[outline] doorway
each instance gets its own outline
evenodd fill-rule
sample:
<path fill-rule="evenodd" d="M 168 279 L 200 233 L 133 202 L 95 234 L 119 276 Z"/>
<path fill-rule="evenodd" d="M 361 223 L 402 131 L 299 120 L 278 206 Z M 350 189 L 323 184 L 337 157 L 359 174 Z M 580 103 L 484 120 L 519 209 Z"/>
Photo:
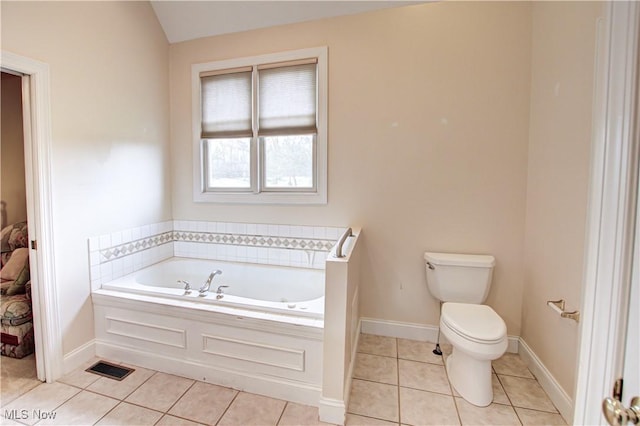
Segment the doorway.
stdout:
<path fill-rule="evenodd" d="M 29 267 L 28 231 L 24 133 L 22 75 L 2 71 L 1 75 L 0 90 L 1 107 L 0 172 L 0 188 L 1 270 L 2 285 L 1 304 L 2 326 L 1 333 L 2 379 L 1 394 L 3 402 L 12 400 L 41 383 L 37 377 L 31 297 L 31 285 Z"/>
<path fill-rule="evenodd" d="M 31 299 L 35 348 L 36 374 L 39 381 L 53 382 L 60 377 L 63 369 L 62 342 L 62 333 L 60 326 L 54 260 L 51 175 L 51 122 L 50 99 L 50 73 L 48 64 L 1 50 L 1 61 L 2 71 L 19 76 L 21 81 L 23 133 L 24 137 L 24 166 L 28 231 L 28 252 L 31 287 Z"/>

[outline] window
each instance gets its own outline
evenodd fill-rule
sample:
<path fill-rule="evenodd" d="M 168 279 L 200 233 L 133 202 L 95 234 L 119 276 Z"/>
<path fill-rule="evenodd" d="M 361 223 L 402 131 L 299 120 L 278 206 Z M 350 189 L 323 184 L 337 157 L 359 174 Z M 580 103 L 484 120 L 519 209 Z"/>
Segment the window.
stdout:
<path fill-rule="evenodd" d="M 327 125 L 326 121 L 327 65 L 327 48 L 314 48 L 253 57 L 193 65 L 194 200 L 204 202 L 301 204 L 323 204 L 327 202 Z"/>

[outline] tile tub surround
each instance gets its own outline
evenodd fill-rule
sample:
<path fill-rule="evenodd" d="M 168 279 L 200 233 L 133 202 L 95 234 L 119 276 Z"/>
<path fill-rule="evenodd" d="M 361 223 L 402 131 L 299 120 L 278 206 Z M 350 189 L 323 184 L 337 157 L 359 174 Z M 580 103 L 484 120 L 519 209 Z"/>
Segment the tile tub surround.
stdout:
<path fill-rule="evenodd" d="M 207 259 L 323 269 L 326 256 L 346 228 L 334 227 L 281 225 L 173 220 L 134 228 L 96 237 L 89 238 L 89 258 L 92 289 L 100 288 L 101 284 L 118 278 L 174 256 Z"/>

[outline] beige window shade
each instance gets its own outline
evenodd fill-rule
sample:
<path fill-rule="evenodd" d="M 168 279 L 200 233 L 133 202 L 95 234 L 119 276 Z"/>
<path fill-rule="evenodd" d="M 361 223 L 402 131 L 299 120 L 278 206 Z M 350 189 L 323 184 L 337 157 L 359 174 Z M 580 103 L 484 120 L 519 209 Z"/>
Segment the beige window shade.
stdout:
<path fill-rule="evenodd" d="M 251 70 L 246 71 L 207 75 L 201 76 L 202 106 L 202 138 L 252 137 L 252 75 Z"/>
<path fill-rule="evenodd" d="M 258 136 L 317 133 L 316 120 L 317 91 L 316 86 L 317 82 L 316 63 L 307 63 L 296 65 L 259 69 L 258 76 L 259 97 L 258 98 L 259 110 L 258 117 Z"/>

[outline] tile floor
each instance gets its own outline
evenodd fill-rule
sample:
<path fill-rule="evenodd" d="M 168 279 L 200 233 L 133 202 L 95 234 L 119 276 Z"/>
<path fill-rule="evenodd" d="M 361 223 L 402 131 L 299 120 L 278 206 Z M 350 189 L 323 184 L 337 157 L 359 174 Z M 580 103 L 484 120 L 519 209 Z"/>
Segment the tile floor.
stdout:
<path fill-rule="evenodd" d="M 52 384 L 41 384 L 17 394 L 2 393 L 0 424 L 20 425 L 47 424 L 83 425 L 320 425 L 317 408 L 261 396 L 137 367 L 136 371 L 120 382 L 85 372 L 92 362 Z M 509 354 L 494 362 L 494 403 L 485 408 L 479 408 L 465 402 L 452 388 L 447 378 L 442 358 L 432 354 L 433 344 L 408 340 L 362 334 L 360 338 L 347 417 L 347 425 L 430 425 L 434 424 L 549 425 L 564 424 L 563 420 L 540 386 L 517 355 Z M 3 383 L 7 381 L 3 369 Z"/>
<path fill-rule="evenodd" d="M 410 340 L 362 334 L 359 342 L 347 417 L 347 425 L 549 425 L 565 425 L 564 421 L 537 381 L 517 354 L 508 353 L 493 363 L 493 379 L 494 401 L 487 407 L 477 407 L 463 400 L 449 382 L 443 362 L 451 351 L 451 346 L 442 345 L 444 357 L 433 355 L 434 344 Z"/>

